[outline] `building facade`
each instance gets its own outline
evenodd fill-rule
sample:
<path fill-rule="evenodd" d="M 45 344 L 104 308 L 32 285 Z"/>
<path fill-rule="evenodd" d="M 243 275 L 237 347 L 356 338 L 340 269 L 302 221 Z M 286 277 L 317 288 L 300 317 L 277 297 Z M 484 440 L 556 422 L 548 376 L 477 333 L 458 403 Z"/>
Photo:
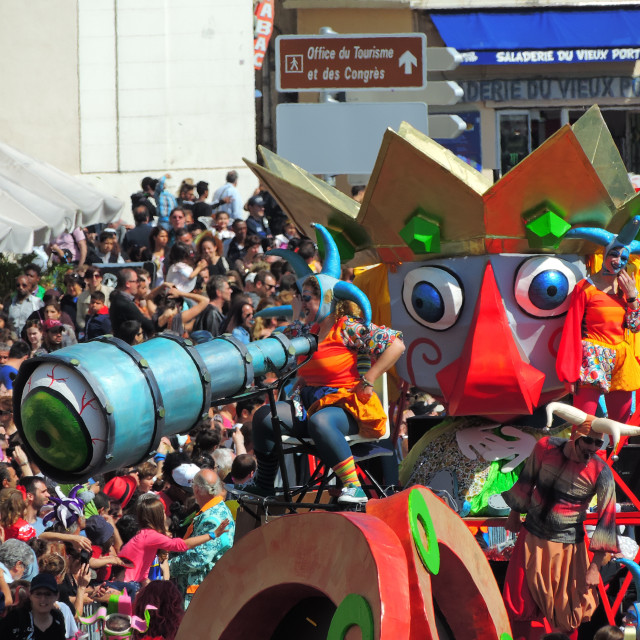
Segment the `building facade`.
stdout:
<path fill-rule="evenodd" d="M 2 0 L 0 28 L 0 75 L 3 87 L 0 115 L 0 135 L 4 142 L 74 175 L 79 175 L 126 201 L 145 175 L 172 174 L 170 185 L 175 191 L 184 177 L 208 180 L 214 188 L 222 183 L 229 168 L 240 170 L 239 189 L 248 197 L 257 184 L 241 157 L 255 158 L 255 105 L 253 1 L 249 0 L 170 0 L 160 3 L 149 0 L 32 0 L 27 11 L 19 0 Z"/>
<path fill-rule="evenodd" d="M 464 89 L 463 99 L 455 105 L 429 107 L 429 113 L 456 113 L 467 122 L 467 129 L 459 138 L 439 141 L 487 173 L 502 175 L 562 126 L 574 122 L 593 104 L 599 105 L 627 168 L 640 173 L 640 48 L 637 35 L 640 31 L 640 8 L 633 2 L 534 0 L 526 3 L 510 0 L 484 0 L 472 2 L 435 0 L 284 0 L 284 7 L 297 12 L 297 33 L 317 33 L 321 26 L 328 26 L 341 33 L 378 33 L 419 32 L 427 34 L 427 47 L 452 46 L 462 54 L 463 62 L 453 71 L 429 74 L 429 80 L 454 80 Z M 414 91 L 346 93 L 346 101 L 427 101 L 426 92 Z M 305 95 L 301 100 L 315 100 L 313 96 Z"/>

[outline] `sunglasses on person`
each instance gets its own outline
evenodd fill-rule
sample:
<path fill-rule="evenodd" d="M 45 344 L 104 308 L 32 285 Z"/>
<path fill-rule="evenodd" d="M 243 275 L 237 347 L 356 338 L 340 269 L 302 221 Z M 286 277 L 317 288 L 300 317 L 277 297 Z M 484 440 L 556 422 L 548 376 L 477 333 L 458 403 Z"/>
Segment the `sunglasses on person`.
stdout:
<path fill-rule="evenodd" d="M 602 447 L 604 443 L 604 440 L 598 439 L 588 436 L 583 436 L 582 438 L 586 444 L 591 445 L 595 444 L 598 448 Z"/>
<path fill-rule="evenodd" d="M 301 295 L 300 297 L 302 301 L 307 303 L 311 301 L 313 299 L 311 295 L 305 294 L 306 295 Z"/>

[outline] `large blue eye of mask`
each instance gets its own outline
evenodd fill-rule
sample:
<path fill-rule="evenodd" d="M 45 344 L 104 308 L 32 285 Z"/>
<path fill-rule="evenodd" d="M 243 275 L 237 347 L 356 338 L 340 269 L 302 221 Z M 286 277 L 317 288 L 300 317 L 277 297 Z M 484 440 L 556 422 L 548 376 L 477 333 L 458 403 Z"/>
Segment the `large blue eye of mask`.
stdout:
<path fill-rule="evenodd" d="M 420 324 L 431 329 L 441 331 L 449 328 L 454 325 L 459 318 L 463 303 L 464 297 L 461 285 L 457 278 L 450 272 L 440 267 L 431 266 L 418 268 L 409 272 L 405 277 L 403 285 L 402 298 L 406 309 L 413 319 Z"/>
<path fill-rule="evenodd" d="M 537 308 L 543 310 L 551 310 L 555 309 L 565 301 L 568 295 L 569 283 L 567 276 L 558 270 L 550 269 L 537 274 L 531 281 L 529 289 L 529 298 L 532 304 Z"/>
<path fill-rule="evenodd" d="M 434 323 L 441 319 L 444 313 L 444 302 L 436 287 L 427 282 L 420 282 L 414 286 L 411 297 L 412 306 L 415 311 L 425 322 Z"/>
<path fill-rule="evenodd" d="M 566 312 L 568 308 L 570 295 L 576 283 L 576 275 L 568 263 L 556 257 L 544 256 L 539 256 L 525 261 L 517 270 L 514 292 L 519 306 L 527 313 L 536 317 L 552 317 L 560 315 Z"/>

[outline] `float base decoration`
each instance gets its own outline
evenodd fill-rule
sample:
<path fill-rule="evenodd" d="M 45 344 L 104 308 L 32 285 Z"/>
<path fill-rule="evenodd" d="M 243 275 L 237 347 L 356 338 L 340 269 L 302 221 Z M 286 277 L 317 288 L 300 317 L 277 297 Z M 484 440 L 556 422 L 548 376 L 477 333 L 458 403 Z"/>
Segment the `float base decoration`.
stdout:
<path fill-rule="evenodd" d="M 497 510 L 494 504 L 490 504 L 490 499 L 513 486 L 519 474 L 521 467 L 535 443 L 545 433 L 534 428 L 498 424 L 479 417 L 461 417 L 448 419 L 425 433 L 412 448 L 400 468 L 400 481 L 403 486 L 418 484 L 429 486 L 435 476 L 444 472 L 451 475 L 451 487 L 442 486 L 458 503 L 469 502 L 469 515 L 507 515 L 508 509 L 503 513 Z"/>
<path fill-rule="evenodd" d="M 235 639 L 272 640 L 296 637 L 308 639 L 416 640 L 446 638 L 511 640 L 510 627 L 500 594 L 489 565 L 463 521 L 425 487 L 415 487 L 388 498 L 368 502 L 366 514 L 321 512 L 284 516 L 246 535 L 223 557 L 198 589 L 175 639 L 226 640 Z"/>

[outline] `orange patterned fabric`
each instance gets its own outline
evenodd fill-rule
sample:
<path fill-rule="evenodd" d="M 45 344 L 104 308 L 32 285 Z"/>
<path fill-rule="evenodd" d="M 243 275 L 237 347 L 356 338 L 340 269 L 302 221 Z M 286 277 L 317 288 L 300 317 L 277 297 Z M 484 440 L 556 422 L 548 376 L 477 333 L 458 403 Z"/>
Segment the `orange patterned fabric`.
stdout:
<path fill-rule="evenodd" d="M 377 395 L 374 392 L 366 403 L 362 403 L 351 389 L 339 389 L 338 391 L 330 393 L 317 400 L 307 411 L 309 416 L 326 406 L 337 406 L 351 413 L 359 423 L 359 435 L 368 438 L 379 438 L 383 436 L 386 430 L 386 424 L 387 418 L 382 405 Z"/>
<path fill-rule="evenodd" d="M 366 325 L 359 320 L 348 316 L 343 316 L 336 321 L 325 338 L 319 344 L 317 350 L 306 364 L 300 368 L 299 375 L 304 381 L 305 388 L 328 388 L 328 393 L 316 400 L 306 409 L 309 416 L 325 407 L 337 406 L 352 414 L 359 424 L 359 435 L 371 438 L 378 438 L 385 434 L 387 418 L 378 396 L 374 393 L 366 403 L 362 403 L 353 391 L 361 378 L 358 368 L 358 355 L 374 361 L 379 357 L 393 340 L 402 336 L 400 332 L 370 323 Z M 315 334 L 318 330 L 318 325 L 308 327 L 295 323 L 285 328 L 285 334 L 292 338 L 299 332 L 310 331 Z"/>
<path fill-rule="evenodd" d="M 347 317 L 343 317 L 334 324 L 326 338 L 319 343 L 317 350 L 309 361 L 300 370 L 300 375 L 304 378 L 306 386 L 325 386 L 341 388 L 347 387 L 352 388 L 359 382 L 359 375 L 357 367 L 357 352 L 345 348 L 342 332 Z"/>
<path fill-rule="evenodd" d="M 624 300 L 621 296 L 606 294 L 593 285 L 589 279 L 584 279 L 577 284 L 573 292 L 559 347 L 556 368 L 558 377 L 562 382 L 589 384 L 590 351 L 597 351 L 599 358 L 608 357 L 612 358 L 613 368 L 609 390 L 622 390 L 631 391 L 640 387 L 640 368 L 634 356 L 631 344 L 627 339 L 626 332 L 628 326 L 634 332 L 638 330 L 637 323 L 639 312 L 627 309 Z M 601 362 L 599 366 L 608 367 L 607 362 Z M 581 380 L 581 366 L 584 372 Z M 613 350 L 609 353 L 606 348 Z"/>

